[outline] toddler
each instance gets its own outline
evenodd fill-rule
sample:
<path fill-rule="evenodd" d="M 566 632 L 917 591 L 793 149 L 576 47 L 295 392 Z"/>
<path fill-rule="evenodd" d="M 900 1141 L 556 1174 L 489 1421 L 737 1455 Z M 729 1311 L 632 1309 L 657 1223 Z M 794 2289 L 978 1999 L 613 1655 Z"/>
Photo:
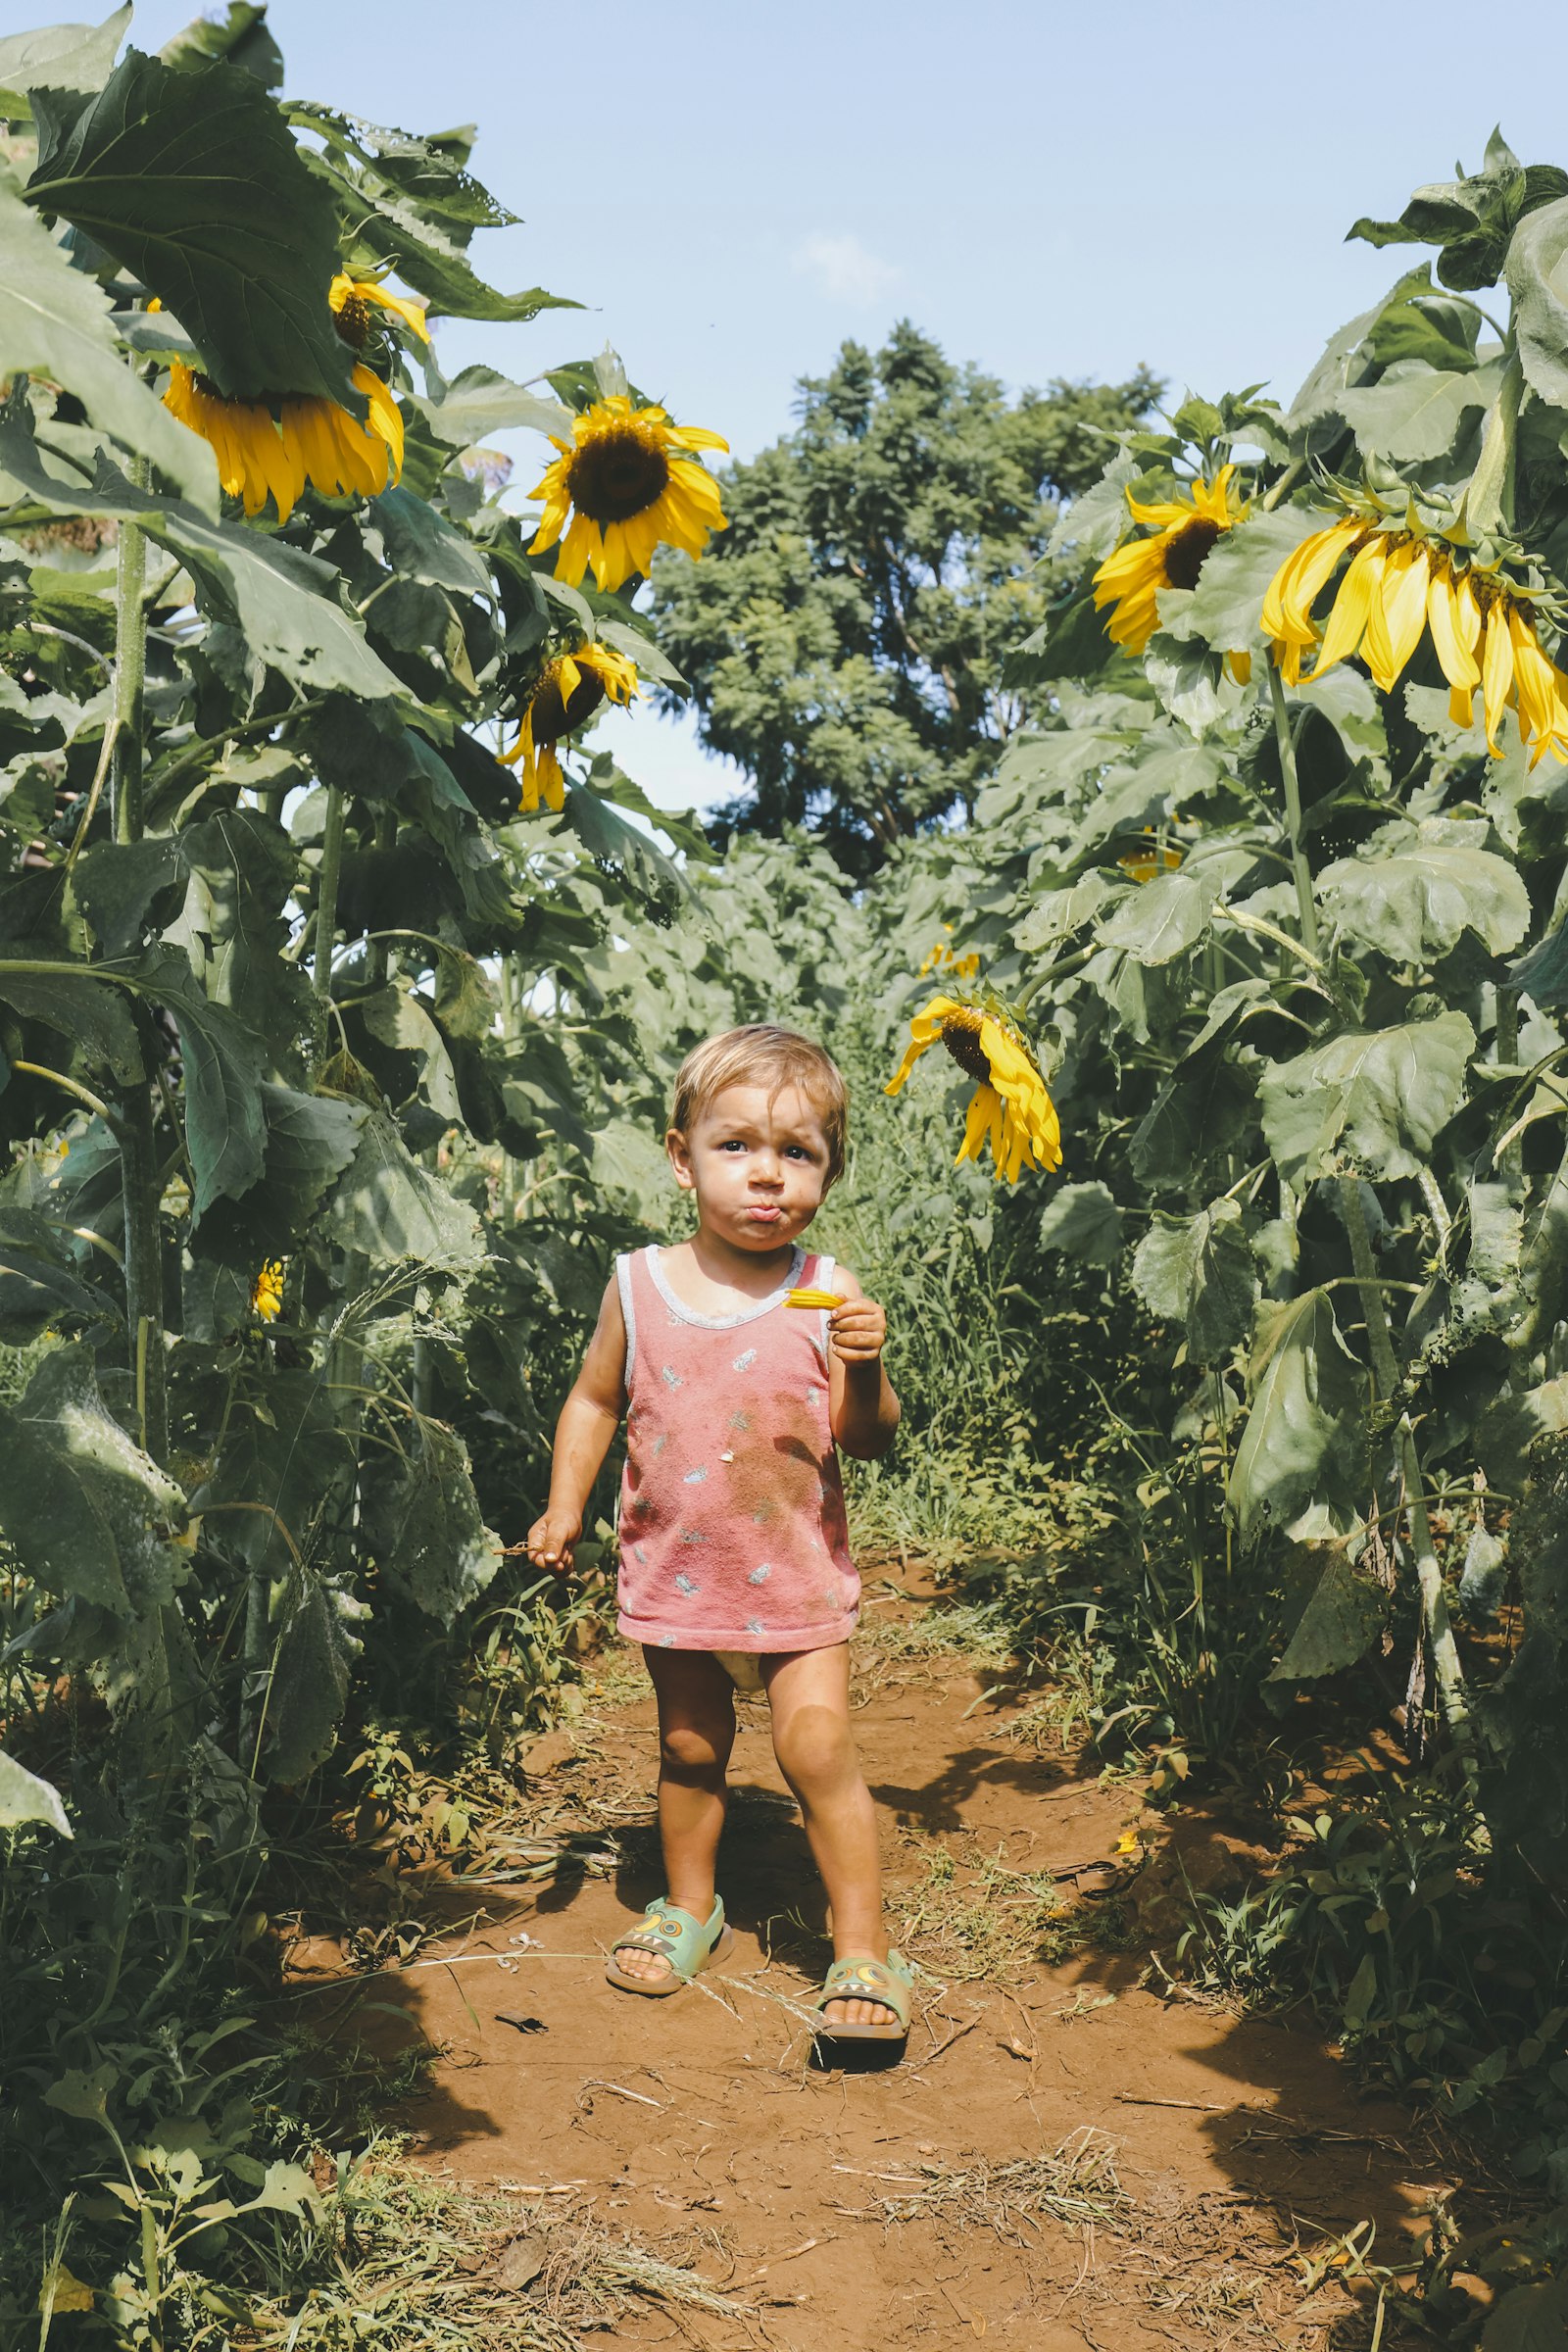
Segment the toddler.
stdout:
<path fill-rule="evenodd" d="M 699 1045 L 679 1069 L 666 1147 L 677 1185 L 693 1195 L 698 1224 L 691 1240 L 619 1257 L 585 1360 L 558 1423 L 548 1507 L 528 1535 L 529 1557 L 560 1574 L 569 1570 L 588 1496 L 623 1412 L 628 1440 L 619 1527 L 618 1630 L 641 1643 L 657 1696 L 661 1741 L 659 1810 L 667 1890 L 611 1950 L 611 1984 L 649 1996 L 673 1994 L 731 1939 L 714 1881 L 738 1688 L 766 1690 L 776 1760 L 797 1799 L 829 1900 L 835 1958 L 814 2004 L 826 2038 L 904 2040 L 908 2027 L 912 1972 L 884 1936 L 875 1817 L 850 1734 L 848 1637 L 858 1616 L 859 1583 L 850 1554 L 836 1447 L 871 1460 L 891 1446 L 901 1410 L 882 1362 L 886 1316 L 841 1264 L 807 1252 L 799 1241 L 845 1163 L 848 1102 L 842 1075 L 824 1050 L 791 1030 L 758 1023 Z M 789 1304 L 795 1290 L 835 1294 L 832 1306 Z"/>

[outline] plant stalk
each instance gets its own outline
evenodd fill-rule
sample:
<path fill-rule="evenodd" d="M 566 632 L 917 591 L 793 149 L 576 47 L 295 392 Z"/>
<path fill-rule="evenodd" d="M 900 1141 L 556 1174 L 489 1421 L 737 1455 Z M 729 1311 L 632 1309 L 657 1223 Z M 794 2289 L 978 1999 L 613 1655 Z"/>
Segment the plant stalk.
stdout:
<path fill-rule="evenodd" d="M 330 999 L 332 949 L 336 931 L 337 906 L 346 825 L 346 801 L 341 787 L 328 787 L 325 824 L 313 937 L 314 991 L 318 1006 L 318 1053 L 323 1053 L 327 1034 L 326 1006 Z"/>
<path fill-rule="evenodd" d="M 1462 509 L 1465 525 L 1471 539 L 1490 537 L 1513 527 L 1516 440 L 1524 378 L 1517 348 L 1510 351 L 1497 396 L 1486 418 L 1479 460 L 1466 491 Z"/>
<path fill-rule="evenodd" d="M 163 1188 L 152 1088 L 159 1044 L 150 1017 L 137 1005 L 135 1015 L 143 1071 L 121 1095 L 117 1130 L 121 1150 L 124 1234 L 124 1278 L 128 1351 L 142 1449 L 160 1463 L 167 1459 L 169 1440 L 164 1333 L 162 1231 L 160 1206 Z M 146 625 L 142 595 L 145 570 L 145 538 L 138 524 L 122 526 L 117 562 L 114 739 L 111 783 L 114 839 L 126 847 L 142 839 L 143 708 Z M 130 467 L 132 482 L 145 489 L 150 476 L 146 460 L 135 460 Z"/>
<path fill-rule="evenodd" d="M 1373 1370 L 1375 1393 L 1385 1403 L 1392 1397 L 1398 1380 L 1397 1364 L 1357 1178 L 1348 1176 L 1340 1178 L 1342 1212 L 1350 1245 L 1352 1261 L 1361 1296 Z"/>
<path fill-rule="evenodd" d="M 1422 1628 L 1432 1665 L 1444 1723 L 1465 1762 L 1466 1778 L 1474 1783 L 1473 1732 L 1462 1671 L 1448 1612 L 1443 1579 L 1433 1541 L 1413 1430 L 1407 1414 L 1398 1424 L 1398 1446 L 1419 1587 Z"/>
<path fill-rule="evenodd" d="M 1319 951 L 1318 925 L 1310 868 L 1301 845 L 1302 813 L 1298 761 L 1283 686 L 1277 665 L 1271 659 L 1267 663 L 1275 729 L 1283 777 L 1293 874 L 1297 892 L 1302 942 L 1315 957 Z"/>
<path fill-rule="evenodd" d="M 143 712 L 146 643 L 146 616 L 143 602 L 147 541 L 139 524 L 127 520 L 121 525 L 117 557 L 114 736 L 111 774 L 111 799 L 115 842 L 125 845 L 141 840 L 143 828 Z M 136 488 L 148 488 L 151 466 L 144 457 L 130 460 L 129 477 Z"/>

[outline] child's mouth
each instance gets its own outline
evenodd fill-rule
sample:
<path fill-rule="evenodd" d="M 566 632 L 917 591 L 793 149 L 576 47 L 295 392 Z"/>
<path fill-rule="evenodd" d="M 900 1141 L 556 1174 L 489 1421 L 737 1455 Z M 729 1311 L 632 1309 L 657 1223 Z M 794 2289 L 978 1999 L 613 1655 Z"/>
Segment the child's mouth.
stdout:
<path fill-rule="evenodd" d="M 755 1203 L 749 1205 L 746 1211 L 747 1217 L 754 1222 L 776 1223 L 782 1217 L 783 1211 L 777 1204 Z"/>

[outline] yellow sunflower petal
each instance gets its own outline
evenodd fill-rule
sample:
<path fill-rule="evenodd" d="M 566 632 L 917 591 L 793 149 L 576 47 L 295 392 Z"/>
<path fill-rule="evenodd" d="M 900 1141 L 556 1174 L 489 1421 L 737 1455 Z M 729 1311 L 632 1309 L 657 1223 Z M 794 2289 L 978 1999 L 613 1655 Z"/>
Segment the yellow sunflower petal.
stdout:
<path fill-rule="evenodd" d="M 1379 590 L 1386 558 L 1386 540 L 1378 536 L 1368 539 L 1355 553 L 1335 598 L 1316 662 L 1308 682 L 1321 678 L 1331 668 L 1356 652 L 1364 635 L 1373 595 Z"/>
<path fill-rule="evenodd" d="M 1486 617 L 1482 664 L 1485 729 L 1489 753 L 1494 758 L 1501 757 L 1499 731 L 1513 682 L 1514 664 L 1513 649 L 1508 627 L 1507 599 L 1499 597 L 1490 605 Z"/>

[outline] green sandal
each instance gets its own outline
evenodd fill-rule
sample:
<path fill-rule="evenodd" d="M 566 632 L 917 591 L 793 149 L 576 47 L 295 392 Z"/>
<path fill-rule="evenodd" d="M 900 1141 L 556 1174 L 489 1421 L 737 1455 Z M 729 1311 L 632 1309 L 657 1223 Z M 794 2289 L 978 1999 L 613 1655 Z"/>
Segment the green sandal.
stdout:
<path fill-rule="evenodd" d="M 907 2038 L 914 1976 L 912 1968 L 898 1950 L 890 1950 L 886 1963 L 869 1957 L 852 1956 L 836 1960 L 829 1969 L 813 2007 L 821 2014 L 832 2000 L 860 1998 L 882 2004 L 893 2014 L 886 2023 L 831 2025 L 824 2019 L 817 2029 L 819 2038 L 831 2040 L 902 2041 Z"/>
<path fill-rule="evenodd" d="M 722 1900 L 715 1898 L 712 1914 L 705 1927 L 696 1917 L 663 1897 L 647 1906 L 642 1927 L 617 1938 L 607 1963 L 607 1982 L 622 1989 L 654 1997 L 664 1997 L 684 1987 L 709 1961 L 726 1952 L 734 1939 L 725 1922 Z M 617 1968 L 615 1956 L 621 1950 L 649 1951 L 664 1957 L 670 1965 L 665 1973 L 650 1980 L 631 1976 Z"/>

